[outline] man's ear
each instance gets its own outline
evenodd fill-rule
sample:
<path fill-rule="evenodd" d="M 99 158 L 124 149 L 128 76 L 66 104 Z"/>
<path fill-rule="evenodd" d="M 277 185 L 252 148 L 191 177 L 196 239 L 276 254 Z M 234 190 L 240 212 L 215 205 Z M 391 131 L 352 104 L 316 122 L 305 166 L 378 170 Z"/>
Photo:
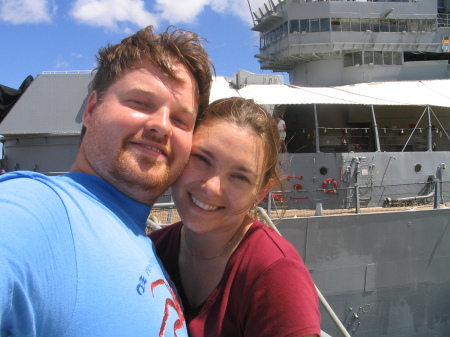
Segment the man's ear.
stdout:
<path fill-rule="evenodd" d="M 97 106 L 97 93 L 94 89 L 90 94 L 83 113 L 83 118 L 82 122 L 85 127 L 89 126 L 90 123 L 92 119 L 92 115 L 94 112 Z"/>
<path fill-rule="evenodd" d="M 272 188 L 275 184 L 275 183 L 274 179 L 271 178 L 266 185 L 261 187 L 260 190 L 257 195 L 257 203 L 255 204 L 260 204 L 258 203 L 262 201 L 267 194 Z"/>

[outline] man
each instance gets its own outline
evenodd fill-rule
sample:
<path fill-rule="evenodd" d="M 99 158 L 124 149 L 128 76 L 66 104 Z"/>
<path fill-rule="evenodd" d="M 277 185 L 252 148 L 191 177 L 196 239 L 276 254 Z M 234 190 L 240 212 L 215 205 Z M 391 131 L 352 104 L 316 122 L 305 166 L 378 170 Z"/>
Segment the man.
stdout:
<path fill-rule="evenodd" d="M 54 178 L 31 172 L 13 172 L 1 176 L 0 189 L 0 336 L 187 336 L 181 307 L 170 281 L 155 256 L 152 243 L 145 235 L 145 225 L 152 204 L 174 182 L 185 166 L 191 149 L 192 135 L 196 120 L 209 100 L 212 64 L 195 33 L 173 29 L 154 36 L 152 27 L 148 27 L 116 44 L 100 49 L 98 58 L 99 66 L 90 87 L 91 91 L 83 116 L 82 138 L 78 154 L 70 173 Z"/>
<path fill-rule="evenodd" d="M 281 149 L 282 152 L 286 152 L 286 145 L 285 141 L 286 135 L 286 124 L 284 120 L 282 115 L 277 115 L 276 119 L 277 119 L 278 130 L 279 132 L 280 137 Z"/>

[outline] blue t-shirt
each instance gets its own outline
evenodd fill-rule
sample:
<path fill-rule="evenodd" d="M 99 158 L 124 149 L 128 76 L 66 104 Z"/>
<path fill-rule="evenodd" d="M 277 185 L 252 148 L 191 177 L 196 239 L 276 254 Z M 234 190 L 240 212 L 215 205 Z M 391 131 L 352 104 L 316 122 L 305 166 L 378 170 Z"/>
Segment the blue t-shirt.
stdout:
<path fill-rule="evenodd" d="M 31 172 L 15 172 L 0 176 L 0 336 L 187 336 L 181 306 L 170 280 L 156 257 L 153 244 L 145 234 L 145 226 L 150 207 L 129 198 L 99 178 L 81 173 L 74 173 L 53 177 Z"/>

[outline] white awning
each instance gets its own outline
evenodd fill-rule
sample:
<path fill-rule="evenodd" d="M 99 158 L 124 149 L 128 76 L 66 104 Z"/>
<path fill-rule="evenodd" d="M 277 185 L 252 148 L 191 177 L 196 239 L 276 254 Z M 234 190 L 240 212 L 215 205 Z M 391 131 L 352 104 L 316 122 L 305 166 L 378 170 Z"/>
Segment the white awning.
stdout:
<path fill-rule="evenodd" d="M 245 98 L 252 99 L 261 104 L 352 104 L 375 105 L 402 105 L 437 106 L 450 107 L 450 80 L 432 80 L 428 81 L 383 82 L 377 83 L 364 83 L 351 85 L 331 87 L 301 87 L 289 85 L 249 85 L 237 91 L 239 95 Z"/>
<path fill-rule="evenodd" d="M 216 76 L 218 77 L 213 77 L 213 78 L 210 96 L 210 102 L 212 102 L 221 98 L 234 97 L 239 97 L 237 90 L 231 88 L 229 83 L 226 78 L 222 76 L 222 77 Z"/>

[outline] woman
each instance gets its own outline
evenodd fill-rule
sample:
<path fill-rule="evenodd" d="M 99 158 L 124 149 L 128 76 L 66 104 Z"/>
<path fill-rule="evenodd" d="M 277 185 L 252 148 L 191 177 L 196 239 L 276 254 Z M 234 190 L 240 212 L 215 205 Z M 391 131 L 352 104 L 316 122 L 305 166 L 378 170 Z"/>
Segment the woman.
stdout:
<path fill-rule="evenodd" d="M 248 215 L 275 184 L 281 185 L 277 162 L 280 145 L 277 125 L 274 118 L 251 100 L 239 98 L 228 98 L 213 102 L 205 111 L 194 134 L 191 156 L 187 167 L 172 188 L 173 197 L 182 221 L 150 234 L 158 254 L 178 289 L 184 305 L 186 321 L 190 335 L 194 337 L 231 336 L 266 337 L 283 336 L 320 336 L 320 319 L 316 292 L 310 276 L 295 248 L 272 229 Z"/>

